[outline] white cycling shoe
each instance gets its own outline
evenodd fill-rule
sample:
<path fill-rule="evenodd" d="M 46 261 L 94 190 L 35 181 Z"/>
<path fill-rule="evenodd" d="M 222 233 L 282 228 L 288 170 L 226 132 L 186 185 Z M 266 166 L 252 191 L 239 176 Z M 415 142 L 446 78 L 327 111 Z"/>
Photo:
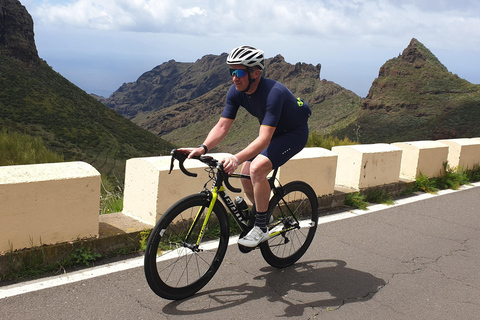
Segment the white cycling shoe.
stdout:
<path fill-rule="evenodd" d="M 238 240 L 238 244 L 239 244 L 246 247 L 253 248 L 260 244 L 262 242 L 268 239 L 269 236 L 268 229 L 267 232 L 263 232 L 258 226 L 254 226 L 246 236 Z"/>

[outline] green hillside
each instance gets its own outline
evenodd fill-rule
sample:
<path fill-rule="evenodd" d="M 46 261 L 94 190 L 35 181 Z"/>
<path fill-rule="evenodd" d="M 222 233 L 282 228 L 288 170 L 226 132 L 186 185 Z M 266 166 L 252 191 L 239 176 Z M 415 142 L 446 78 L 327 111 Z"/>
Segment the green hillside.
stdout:
<path fill-rule="evenodd" d="M 119 179 L 123 179 L 123 173 L 126 159 L 134 157 L 159 155 L 168 153 L 173 145 L 153 134 L 139 127 L 99 102 L 56 72 L 42 60 L 36 63 L 26 63 L 0 53 L 0 123 L 0 127 L 9 132 L 18 132 L 42 138 L 48 149 L 63 156 L 66 161 L 79 160 L 89 162 L 102 173 L 114 173 Z"/>
<path fill-rule="evenodd" d="M 225 96 L 230 84 L 224 86 L 220 86 L 205 95 L 190 102 L 176 105 L 159 111 L 140 123 L 144 127 L 155 132 L 159 129 L 171 124 L 172 128 L 162 135 L 163 138 L 176 144 L 188 146 L 196 146 L 204 140 L 208 132 L 218 120 L 223 109 Z M 310 132 L 327 135 L 338 128 L 343 128 L 356 120 L 359 112 L 361 99 L 353 93 L 331 82 L 314 80 L 311 93 L 300 95 L 311 105 L 312 115 L 309 121 Z M 240 108 L 230 133 L 215 151 L 236 152 L 245 147 L 258 136 L 259 125 L 258 120 L 247 113 L 244 108 Z M 294 86 L 292 90 L 295 94 L 302 91 Z M 218 98 L 217 104 L 210 102 Z M 296 78 L 293 82 L 300 80 Z"/>
<path fill-rule="evenodd" d="M 175 144 L 185 146 L 195 146 L 202 142 L 219 117 L 224 107 L 226 94 L 232 83 L 225 62 L 226 54 L 219 56 L 206 56 L 192 64 L 179 63 L 171 61 L 155 68 L 151 71 L 143 74 L 135 83 L 125 84 L 109 98 L 109 105 L 114 107 L 120 112 L 129 111 L 123 115 L 129 117 L 134 115 L 131 121 Z M 309 123 L 310 129 L 321 134 L 328 134 L 355 121 L 361 109 L 361 98 L 337 84 L 319 78 L 321 66 L 302 63 L 293 65 L 286 62 L 282 56 L 278 55 L 273 58 L 267 59 L 265 77 L 279 81 L 284 84 L 298 97 L 302 98 L 309 103 L 313 113 Z M 215 151 L 234 152 L 244 147 L 256 137 L 259 129 L 258 120 L 241 110 L 230 133 Z M 161 74 L 168 75 L 172 85 L 169 89 L 169 98 L 156 105 L 146 104 L 151 100 L 140 98 L 145 95 L 139 88 L 148 89 L 153 99 L 164 89 L 166 79 Z M 143 104 L 134 103 L 127 109 L 123 103 L 127 96 L 130 101 L 144 101 Z M 211 90 L 204 87 L 199 91 L 202 79 L 215 87 Z M 186 100 L 174 98 L 183 95 Z M 198 70 L 208 70 L 209 72 L 198 72 Z M 191 76 L 201 74 L 200 78 Z M 198 96 L 198 92 L 205 92 Z"/>
<path fill-rule="evenodd" d="M 0 166 L 17 165 L 60 162 L 64 161 L 63 157 L 47 149 L 44 144 L 41 138 L 18 133 L 17 132 L 10 134 L 4 129 L 0 131 Z"/>
<path fill-rule="evenodd" d="M 373 83 L 368 95 L 363 102 L 361 114 L 358 120 L 347 128 L 338 131 L 337 135 L 341 136 L 346 134 L 353 139 L 353 132 L 358 129 L 361 143 L 443 139 L 480 136 L 480 127 L 477 122 L 480 117 L 480 85 L 473 84 L 448 71 L 446 67 L 436 58 L 434 54 L 416 39 L 412 39 L 409 45 L 399 57 L 388 60 L 381 68 L 378 76 Z"/>

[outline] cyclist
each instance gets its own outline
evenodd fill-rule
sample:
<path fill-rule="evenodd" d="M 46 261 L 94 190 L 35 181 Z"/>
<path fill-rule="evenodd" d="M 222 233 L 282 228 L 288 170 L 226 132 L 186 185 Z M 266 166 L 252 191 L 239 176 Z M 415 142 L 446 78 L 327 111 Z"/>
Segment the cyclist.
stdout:
<path fill-rule="evenodd" d="M 296 97 L 282 84 L 276 81 L 262 77 L 262 71 L 265 67 L 264 52 L 251 46 L 240 46 L 232 50 L 227 58 L 233 83 L 227 94 L 226 105 L 218 122 L 211 130 L 202 144 L 197 148 L 184 148 L 178 150 L 189 154 L 189 158 L 204 154 L 217 145 L 223 140 L 231 128 L 240 106 L 244 107 L 247 111 L 259 120 L 260 126 L 258 137 L 237 154 L 222 160 L 225 172 L 231 174 L 243 163 L 241 173 L 251 175 L 251 180 L 242 179 L 242 183 L 245 194 L 256 207 L 256 217 L 254 226 L 249 233 L 237 242 L 246 247 L 255 247 L 260 243 L 268 239 L 267 214 L 270 195 L 270 187 L 266 176 L 274 169 L 282 165 L 305 147 L 309 132 L 307 121 L 311 113 L 309 105 Z"/>

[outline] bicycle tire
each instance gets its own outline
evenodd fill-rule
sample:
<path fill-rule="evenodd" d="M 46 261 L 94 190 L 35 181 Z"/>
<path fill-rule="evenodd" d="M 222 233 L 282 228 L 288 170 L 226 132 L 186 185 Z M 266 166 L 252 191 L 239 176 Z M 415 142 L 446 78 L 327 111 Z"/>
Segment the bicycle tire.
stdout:
<path fill-rule="evenodd" d="M 208 222 L 206 231 L 196 251 L 194 247 L 199 235 L 199 229 L 203 225 L 206 213 L 210 204 L 210 199 L 204 192 L 185 197 L 168 209 L 154 227 L 147 243 L 144 260 L 144 270 L 147 282 L 152 290 L 160 297 L 172 300 L 179 300 L 191 296 L 204 287 L 214 275 L 220 266 L 226 253 L 229 237 L 229 226 L 226 211 L 222 204 L 217 201 Z M 193 219 L 200 209 L 202 212 L 200 220 L 194 225 Z M 192 229 L 192 236 L 185 241 L 185 235 Z"/>
<path fill-rule="evenodd" d="M 300 181 L 294 181 L 283 186 L 283 195 L 276 195 L 270 200 L 269 207 L 269 213 L 274 217 L 269 224 L 270 233 L 290 228 L 290 231 L 282 232 L 278 235 L 271 237 L 266 241 L 260 244 L 261 253 L 266 262 L 272 266 L 278 268 L 283 268 L 292 265 L 302 257 L 310 245 L 314 237 L 318 223 L 318 200 L 315 191 L 307 183 Z M 300 228 L 293 228 L 297 225 Z M 282 198 L 287 204 L 286 206 Z"/>

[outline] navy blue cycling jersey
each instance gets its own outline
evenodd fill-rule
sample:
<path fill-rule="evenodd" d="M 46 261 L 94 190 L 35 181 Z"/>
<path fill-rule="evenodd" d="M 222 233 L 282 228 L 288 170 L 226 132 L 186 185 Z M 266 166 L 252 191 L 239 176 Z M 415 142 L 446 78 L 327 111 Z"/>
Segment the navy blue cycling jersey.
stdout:
<path fill-rule="evenodd" d="M 227 93 L 226 104 L 222 117 L 234 120 L 240 106 L 244 107 L 249 113 L 257 118 L 260 124 L 276 128 L 274 135 L 290 132 L 299 127 L 303 126 L 307 126 L 307 120 L 311 113 L 310 108 L 306 102 L 300 107 L 294 95 L 282 84 L 276 81 L 269 79 L 261 78 L 260 82 L 256 90 L 253 94 L 249 95 L 236 89 L 233 84 Z"/>

